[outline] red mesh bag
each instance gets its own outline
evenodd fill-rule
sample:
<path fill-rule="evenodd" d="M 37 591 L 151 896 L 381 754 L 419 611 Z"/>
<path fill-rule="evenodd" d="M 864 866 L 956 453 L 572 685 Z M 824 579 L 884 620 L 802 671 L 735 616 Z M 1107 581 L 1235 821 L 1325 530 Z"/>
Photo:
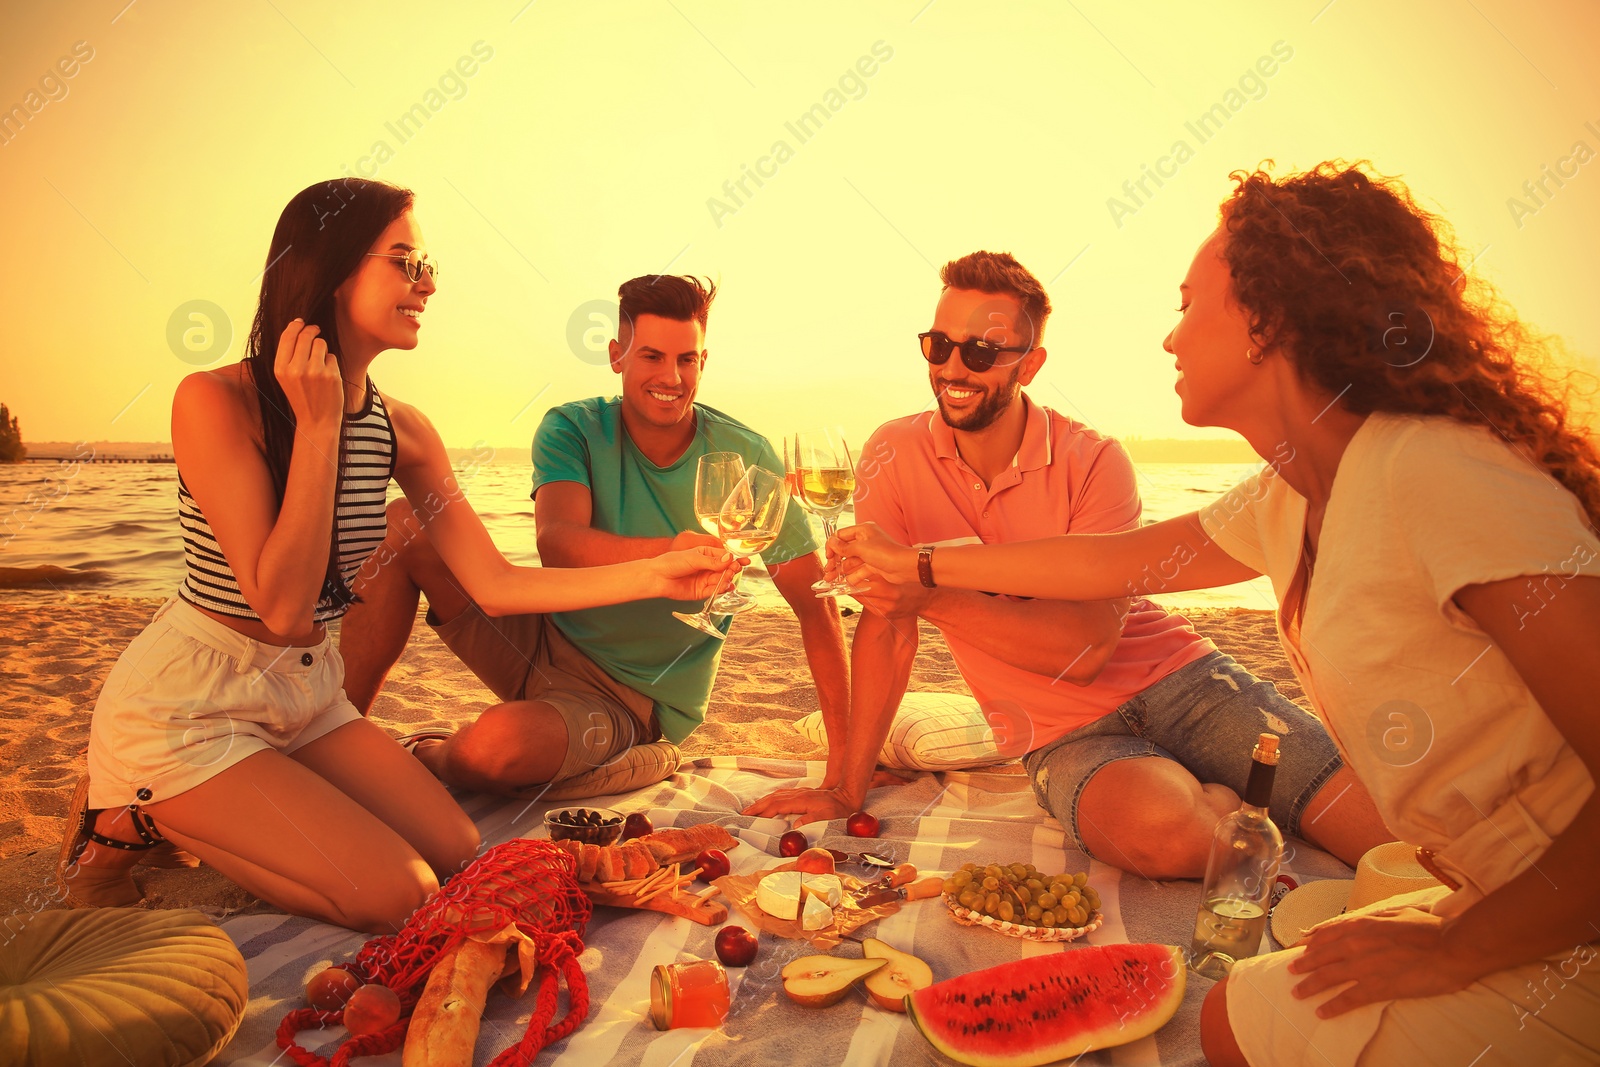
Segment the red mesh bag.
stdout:
<path fill-rule="evenodd" d="M 328 1060 L 296 1044 L 298 1031 L 342 1023 L 343 1012 L 304 1008 L 288 1012 L 277 1031 L 277 1044 L 301 1067 L 341 1067 L 357 1056 L 384 1054 L 401 1047 L 412 1014 L 435 964 L 471 934 L 495 932 L 513 924 L 535 942 L 539 977 L 535 1008 L 524 1038 L 494 1059 L 490 1067 L 526 1067 L 545 1046 L 571 1035 L 585 1020 L 589 1007 L 587 983 L 576 958 L 584 949 L 582 938 L 593 906 L 576 882 L 574 857 L 547 840 L 516 840 L 493 847 L 453 878 L 414 913 L 399 934 L 376 937 L 365 944 L 351 968 L 365 983 L 382 983 L 400 996 L 401 1020 L 385 1031 L 347 1039 Z M 559 1022 L 554 1022 L 561 979 L 568 988 L 567 1012 Z"/>

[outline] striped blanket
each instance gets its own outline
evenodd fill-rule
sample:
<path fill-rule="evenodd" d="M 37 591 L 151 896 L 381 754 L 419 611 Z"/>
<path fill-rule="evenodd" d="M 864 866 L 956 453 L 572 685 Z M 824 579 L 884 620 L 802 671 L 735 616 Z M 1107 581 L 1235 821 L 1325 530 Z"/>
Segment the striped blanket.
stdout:
<path fill-rule="evenodd" d="M 748 969 L 729 968 L 732 1012 L 721 1029 L 657 1032 L 648 1021 L 649 975 L 654 965 L 690 957 L 712 958 L 715 929 L 658 913 L 597 907 L 581 961 L 591 991 L 591 1015 L 574 1036 L 542 1053 L 539 1064 L 566 1067 L 645 1064 L 660 1067 L 730 1064 L 909 1064 L 945 1062 L 902 1016 L 873 1007 L 863 995 L 822 1010 L 798 1007 L 783 995 L 779 971 L 786 962 L 809 951 L 804 943 L 763 936 L 759 958 Z M 869 804 L 882 823 L 881 850 L 926 872 L 949 871 L 968 861 L 1030 862 L 1047 870 L 1088 871 L 1103 900 L 1104 925 L 1087 939 L 1090 943 L 1157 942 L 1188 946 L 1198 903 L 1198 882 L 1152 882 L 1095 862 L 1066 844 L 1062 829 L 1037 806 L 1019 765 L 983 771 L 925 774 L 910 782 L 874 791 Z M 754 872 L 777 863 L 777 838 L 788 824 L 738 815 L 744 806 L 775 788 L 817 782 L 823 765 L 745 757 L 714 757 L 687 763 L 667 782 L 622 797 L 598 798 L 592 803 L 649 814 L 656 827 L 705 821 L 708 814 L 743 842 L 730 853 L 735 873 Z M 287 1065 L 273 1034 L 286 1011 L 302 1005 L 306 979 L 329 963 L 350 961 L 367 938 L 343 929 L 281 914 L 249 914 L 222 924 L 247 959 L 252 997 L 244 1024 L 218 1064 Z M 957 926 L 939 900 L 912 903 L 866 932 L 925 959 L 940 979 L 1026 956 L 1064 950 L 1062 946 L 1026 943 L 988 931 Z M 1082 1058 L 1083 1063 L 1203 1065 L 1198 1038 L 1199 1006 L 1211 983 L 1191 975 L 1184 1003 L 1175 1018 L 1152 1038 Z M 471 795 L 461 798 L 487 844 L 543 834 L 543 805 Z M 531 1013 L 532 997 L 514 1000 L 492 993 L 476 1052 L 481 1065 L 521 1038 Z M 1348 867 L 1297 841 L 1289 866 L 1301 879 L 1350 876 Z M 346 1034 L 342 1027 L 300 1035 L 304 1046 L 328 1056 Z M 818 843 L 840 848 L 851 844 L 840 825 L 830 824 Z M 356 1062 L 399 1067 L 400 1053 Z"/>

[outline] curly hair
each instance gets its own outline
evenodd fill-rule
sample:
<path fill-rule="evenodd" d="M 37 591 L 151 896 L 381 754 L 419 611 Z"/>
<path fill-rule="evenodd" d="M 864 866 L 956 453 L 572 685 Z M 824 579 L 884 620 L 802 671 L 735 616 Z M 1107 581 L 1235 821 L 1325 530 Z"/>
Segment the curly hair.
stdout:
<path fill-rule="evenodd" d="M 1283 352 L 1302 380 L 1333 395 L 1352 413 L 1390 412 L 1439 415 L 1492 428 L 1522 455 L 1549 473 L 1578 499 L 1593 524 L 1600 525 L 1600 455 L 1575 403 L 1594 394 L 1594 378 L 1574 370 L 1556 371 L 1557 342 L 1530 329 L 1482 280 L 1470 275 L 1447 222 L 1420 209 L 1401 181 L 1370 173 L 1371 163 L 1331 161 L 1275 181 L 1264 169 L 1232 172 L 1235 189 L 1220 207 L 1226 238 L 1222 254 L 1231 274 L 1235 298 L 1249 318 L 1253 338 Z"/>

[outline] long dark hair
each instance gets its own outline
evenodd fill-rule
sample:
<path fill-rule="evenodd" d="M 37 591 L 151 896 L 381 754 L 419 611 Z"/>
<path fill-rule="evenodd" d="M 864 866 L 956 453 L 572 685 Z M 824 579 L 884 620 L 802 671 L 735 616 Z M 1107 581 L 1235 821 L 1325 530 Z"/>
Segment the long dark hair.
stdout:
<path fill-rule="evenodd" d="M 1353 413 L 1391 412 L 1443 415 L 1464 423 L 1492 428 L 1576 497 L 1594 524 L 1600 524 L 1600 456 L 1584 417 L 1596 391 L 1593 376 L 1559 365 L 1560 344 L 1527 326 L 1470 267 L 1446 222 L 1420 208 L 1402 182 L 1372 173 L 1370 164 L 1332 161 L 1276 180 L 1264 169 L 1231 175 L 1237 187 L 1220 208 L 1228 238 L 1223 250 L 1238 301 L 1250 316 L 1252 333 L 1263 341 L 1284 344 L 1301 379 L 1340 396 L 1340 404 Z"/>
<path fill-rule="evenodd" d="M 245 348 L 246 361 L 257 392 L 265 456 L 279 507 L 284 499 L 297 422 L 274 370 L 278 338 L 295 317 L 320 327 L 320 336 L 336 356 L 343 351 L 337 331 L 334 291 L 362 265 L 364 255 L 387 227 L 413 205 L 413 192 L 397 186 L 355 177 L 318 182 L 294 196 L 280 215 L 269 250 L 256 313 Z M 356 599 L 338 570 L 338 524 L 336 518 L 321 598 L 343 608 Z M 341 434 L 336 485 L 342 482 L 345 459 Z"/>

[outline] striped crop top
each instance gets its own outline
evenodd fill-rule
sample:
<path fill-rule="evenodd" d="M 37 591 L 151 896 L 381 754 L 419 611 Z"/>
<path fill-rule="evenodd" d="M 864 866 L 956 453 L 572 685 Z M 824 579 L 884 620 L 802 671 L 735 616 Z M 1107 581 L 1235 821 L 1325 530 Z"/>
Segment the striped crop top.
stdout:
<path fill-rule="evenodd" d="M 344 470 L 337 492 L 335 518 L 340 573 L 348 584 L 368 557 L 385 536 L 385 507 L 387 487 L 393 475 L 397 452 L 394 432 L 381 397 L 369 377 L 365 401 L 360 412 L 346 413 L 343 428 Z M 229 616 L 259 620 L 259 616 L 249 607 L 200 507 L 179 476 L 178 500 L 187 574 L 179 595 L 192 604 Z M 325 596 L 315 607 L 313 622 L 323 622 L 342 616 L 344 609 Z"/>

